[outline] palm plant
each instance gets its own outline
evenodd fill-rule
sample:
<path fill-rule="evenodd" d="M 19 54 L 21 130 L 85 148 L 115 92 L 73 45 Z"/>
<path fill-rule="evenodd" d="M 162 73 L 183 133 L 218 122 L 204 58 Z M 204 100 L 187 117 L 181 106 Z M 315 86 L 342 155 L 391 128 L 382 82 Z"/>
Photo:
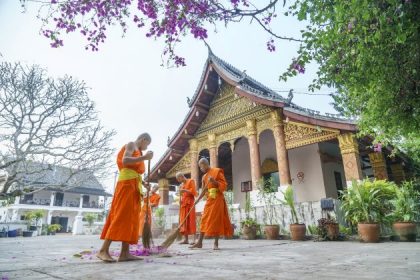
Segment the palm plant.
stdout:
<path fill-rule="evenodd" d="M 403 222 L 415 222 L 420 214 L 420 201 L 419 203 L 420 196 L 419 192 L 416 191 L 412 182 L 405 182 L 399 187 L 394 187 L 395 193 L 395 197 L 391 201 L 393 209 L 392 213 L 388 216 L 394 221 Z"/>
<path fill-rule="evenodd" d="M 291 186 L 288 186 L 285 192 L 282 192 L 284 196 L 284 198 L 282 201 L 282 203 L 290 207 L 292 218 L 292 223 L 295 224 L 299 224 L 298 216 L 296 210 L 295 206 L 293 190 Z"/>
<path fill-rule="evenodd" d="M 341 206 L 344 212 L 346 219 L 353 225 L 360 223 L 375 223 L 382 222 L 386 214 L 390 209 L 390 203 L 388 202 L 393 192 L 393 184 L 382 180 L 378 180 L 370 181 L 366 179 L 359 183 L 354 181 L 348 189 L 342 192 L 342 204 Z"/>

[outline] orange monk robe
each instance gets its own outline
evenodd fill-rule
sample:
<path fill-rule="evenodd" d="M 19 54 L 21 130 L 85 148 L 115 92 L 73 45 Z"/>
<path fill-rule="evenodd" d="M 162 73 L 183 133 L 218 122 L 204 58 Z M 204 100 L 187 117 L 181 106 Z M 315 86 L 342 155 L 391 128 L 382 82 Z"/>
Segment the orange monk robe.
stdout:
<path fill-rule="evenodd" d="M 111 208 L 101 235 L 101 239 L 106 239 L 114 241 L 119 241 L 126 242 L 130 244 L 137 244 L 138 240 L 139 221 L 138 217 L 140 213 L 140 202 L 141 198 L 139 190 L 139 178 L 137 178 L 128 180 L 118 181 L 113 198 Z M 117 161 L 118 169 L 126 168 L 134 170 L 139 174 L 143 174 L 145 170 L 144 162 L 139 162 L 137 163 L 124 165 L 122 161 L 125 151 L 125 145 L 118 154 Z M 141 151 L 134 151 L 131 157 L 137 157 L 141 156 Z"/>
<path fill-rule="evenodd" d="M 180 190 L 187 190 L 192 193 L 183 192 L 181 199 L 180 210 L 179 214 L 181 223 L 186 219 L 185 223 L 181 227 L 179 232 L 183 235 L 190 235 L 196 233 L 196 217 L 195 208 L 194 204 L 197 193 L 194 180 L 188 178 L 181 186 Z M 191 211 L 188 217 L 186 218 L 187 213 L 191 210 Z"/>
<path fill-rule="evenodd" d="M 228 208 L 224 197 L 223 193 L 226 189 L 227 185 L 223 170 L 219 168 L 210 168 L 207 173 L 203 177 L 203 185 L 207 186 L 208 190 L 206 194 L 207 198 L 201 220 L 201 226 L 200 231 L 206 236 L 213 237 L 218 236 L 222 236 L 229 237 L 233 235 L 233 231 L 229 216 Z M 208 181 L 209 176 L 213 177 L 218 183 L 218 185 L 213 184 Z M 212 198 L 210 194 L 212 189 L 217 189 L 217 192 L 215 194 L 215 198 Z"/>
<path fill-rule="evenodd" d="M 149 200 L 149 209 L 147 209 L 147 204 L 146 206 L 147 199 L 145 196 L 143 204 L 139 218 L 139 220 L 140 224 L 138 234 L 140 236 L 142 235 L 146 217 L 146 212 L 149 216 L 148 218 L 148 222 L 151 226 L 152 222 L 151 214 L 152 212 L 152 207 L 157 207 L 159 204 L 160 199 L 160 195 L 156 193 L 150 195 Z"/>

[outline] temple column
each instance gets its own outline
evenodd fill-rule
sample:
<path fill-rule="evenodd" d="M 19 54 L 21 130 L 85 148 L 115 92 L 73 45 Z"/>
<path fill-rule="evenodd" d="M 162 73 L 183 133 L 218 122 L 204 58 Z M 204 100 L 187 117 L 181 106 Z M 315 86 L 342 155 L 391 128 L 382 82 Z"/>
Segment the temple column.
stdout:
<path fill-rule="evenodd" d="M 218 155 L 216 139 L 216 135 L 214 134 L 210 134 L 209 133 L 208 138 L 210 144 L 209 148 L 210 160 L 210 166 L 213 168 L 218 167 Z"/>
<path fill-rule="evenodd" d="M 21 196 L 16 196 L 14 201 L 14 205 L 19 205 L 20 203 Z"/>
<path fill-rule="evenodd" d="M 399 184 L 400 183 L 406 179 L 406 178 L 405 174 L 404 169 L 401 163 L 392 163 L 391 166 L 391 170 L 395 183 Z"/>
<path fill-rule="evenodd" d="M 283 119 L 282 113 L 276 110 L 271 113 L 271 116 L 273 124 L 273 133 L 275 141 L 277 160 L 279 173 L 280 183 L 280 187 L 282 191 L 288 186 L 292 184 L 289 164 L 288 153 L 286 148 L 286 144 L 284 128 Z"/>
<path fill-rule="evenodd" d="M 50 199 L 50 207 L 54 206 L 55 195 L 56 193 L 55 192 L 51 192 Z"/>
<path fill-rule="evenodd" d="M 80 195 L 79 208 L 83 208 L 83 194 Z"/>
<path fill-rule="evenodd" d="M 251 120 L 247 120 L 246 123 L 248 130 L 248 139 L 250 154 L 251 176 L 252 183 L 253 187 L 256 187 L 258 182 L 262 175 L 261 174 L 261 168 L 259 150 L 257 138 L 257 132 L 256 121 L 257 120 L 253 119 Z"/>
<path fill-rule="evenodd" d="M 162 205 L 168 205 L 169 203 L 169 182 L 167 179 L 163 178 L 158 180 L 159 192 L 161 198 L 159 204 Z"/>
<path fill-rule="evenodd" d="M 369 153 L 369 157 L 375 179 L 384 180 L 388 180 L 388 176 L 385 158 L 381 152 L 372 152 L 374 153 Z"/>
<path fill-rule="evenodd" d="M 190 170 L 191 176 L 191 180 L 192 178 L 195 182 L 197 190 L 198 189 L 200 185 L 199 178 L 198 156 L 198 141 L 195 139 L 191 139 L 189 142 L 190 151 L 191 157 L 190 162 L 191 160 L 191 172 Z"/>
<path fill-rule="evenodd" d="M 361 164 L 359 154 L 359 149 L 357 140 L 355 135 L 351 133 L 346 133 L 338 136 L 339 145 L 342 157 L 346 180 L 347 186 L 350 186 L 353 180 L 362 180 L 363 176 L 361 168 Z"/>

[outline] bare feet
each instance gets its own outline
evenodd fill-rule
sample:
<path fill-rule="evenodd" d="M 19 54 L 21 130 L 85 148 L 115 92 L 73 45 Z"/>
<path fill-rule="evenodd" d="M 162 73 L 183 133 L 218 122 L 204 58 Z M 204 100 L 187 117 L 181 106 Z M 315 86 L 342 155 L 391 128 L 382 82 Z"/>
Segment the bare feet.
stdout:
<path fill-rule="evenodd" d="M 184 244 L 189 244 L 188 241 L 184 240 L 178 244 L 182 244 L 180 245 Z"/>
<path fill-rule="evenodd" d="M 188 248 L 192 249 L 199 248 L 201 249 L 202 247 L 202 243 L 196 243 L 194 244 Z"/>
<path fill-rule="evenodd" d="M 115 259 L 112 258 L 108 252 L 101 252 L 101 251 L 96 254 L 96 257 L 105 262 L 111 263 L 109 262 L 115 262 Z"/>
<path fill-rule="evenodd" d="M 214 245 L 213 250 L 219 250 L 221 249 L 217 246 L 219 245 Z"/>
<path fill-rule="evenodd" d="M 133 261 L 143 260 L 144 259 L 136 256 L 134 256 L 130 254 L 125 254 L 127 255 L 120 255 L 119 259 L 118 257 L 118 262 Z"/>

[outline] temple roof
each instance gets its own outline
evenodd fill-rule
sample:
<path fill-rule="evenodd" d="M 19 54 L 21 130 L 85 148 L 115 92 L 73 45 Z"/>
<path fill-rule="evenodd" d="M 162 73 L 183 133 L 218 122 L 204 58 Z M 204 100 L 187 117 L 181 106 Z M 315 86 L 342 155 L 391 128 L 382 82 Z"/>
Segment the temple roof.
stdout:
<path fill-rule="evenodd" d="M 275 108 L 283 108 L 283 115 L 291 120 L 345 131 L 355 131 L 357 130 L 354 120 L 346 119 L 334 114 L 327 114 L 323 115 L 318 111 L 313 110 L 299 106 L 291 102 L 291 98 L 286 99 L 273 90 L 257 81 L 246 74 L 246 71 L 241 71 L 215 55 L 209 48 L 209 53 L 197 88 L 193 96 L 188 102 L 189 110 L 186 116 L 172 138 L 168 138 L 168 149 L 151 171 L 152 179 L 156 179 L 160 169 L 162 174 L 167 172 L 184 154 L 188 146 L 188 140 L 194 136 L 201 123 L 207 115 L 210 105 L 222 82 L 229 84 L 235 87 L 235 94 L 245 97 L 258 104 L 264 105 Z"/>
<path fill-rule="evenodd" d="M 27 174 L 24 172 L 18 174 L 22 181 L 34 188 L 45 188 L 49 190 L 90 195 L 107 196 L 112 196 L 111 194 L 107 193 L 102 185 L 91 171 L 84 171 L 74 172 L 76 171 L 66 167 L 55 165 L 51 165 L 35 162 L 27 162 L 26 170 Z"/>

